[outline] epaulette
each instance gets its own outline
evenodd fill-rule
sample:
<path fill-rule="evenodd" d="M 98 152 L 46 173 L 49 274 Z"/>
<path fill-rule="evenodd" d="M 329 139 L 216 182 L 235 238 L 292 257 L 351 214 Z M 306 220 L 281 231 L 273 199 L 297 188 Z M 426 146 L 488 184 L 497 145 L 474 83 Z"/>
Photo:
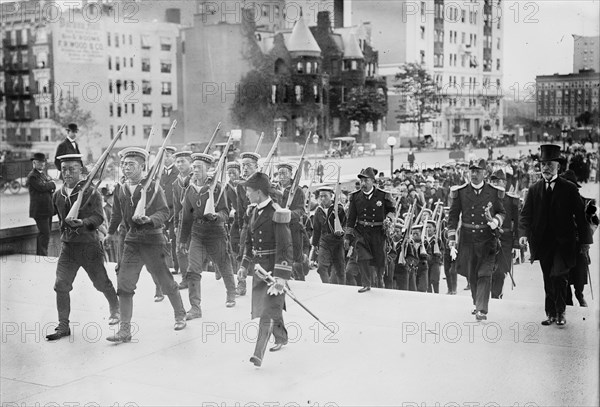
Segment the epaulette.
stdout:
<path fill-rule="evenodd" d="M 504 189 L 491 184 L 487 184 L 489 185 L 496 189 L 498 192 L 498 197 L 502 199 L 503 199 L 506 193 Z"/>
<path fill-rule="evenodd" d="M 450 197 L 452 198 L 456 198 L 458 195 L 458 191 L 461 189 L 465 188 L 468 184 L 469 183 L 463 183 L 465 184 L 452 186 L 450 188 Z"/>
<path fill-rule="evenodd" d="M 278 204 L 274 202 L 272 204 L 275 209 L 272 220 L 276 223 L 284 224 L 288 224 L 291 220 L 291 211 L 287 208 L 283 208 Z"/>

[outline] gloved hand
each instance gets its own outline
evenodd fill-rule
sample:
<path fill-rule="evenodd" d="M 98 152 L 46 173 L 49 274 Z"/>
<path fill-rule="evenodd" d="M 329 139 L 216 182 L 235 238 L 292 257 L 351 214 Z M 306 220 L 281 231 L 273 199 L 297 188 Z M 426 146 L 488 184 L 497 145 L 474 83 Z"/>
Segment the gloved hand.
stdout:
<path fill-rule="evenodd" d="M 238 279 L 244 279 L 247 277 L 248 271 L 247 273 L 247 268 L 241 265 L 237 272 L 237 275 Z"/>
<path fill-rule="evenodd" d="M 528 244 L 528 240 L 526 236 L 522 236 L 519 240 L 519 244 L 523 247 L 524 247 Z"/>
<path fill-rule="evenodd" d="M 513 259 L 520 259 L 520 255 L 521 255 L 520 249 L 514 248 L 513 247 L 512 252 Z"/>
<path fill-rule="evenodd" d="M 279 295 L 283 293 L 284 292 L 284 288 L 287 280 L 277 277 L 275 277 L 275 283 L 274 283 L 268 288 L 267 293 L 270 295 Z"/>
<path fill-rule="evenodd" d="M 346 238 L 344 238 L 344 248 L 345 250 L 349 250 L 350 246 L 350 239 Z"/>
<path fill-rule="evenodd" d="M 70 226 L 76 228 L 83 226 L 83 221 L 80 219 L 72 218 L 68 218 L 64 221 Z"/>
<path fill-rule="evenodd" d="M 498 220 L 495 218 L 488 222 L 487 223 L 489 227 L 493 230 L 497 229 L 499 224 Z"/>
<path fill-rule="evenodd" d="M 147 216 L 143 216 L 135 217 L 135 216 L 131 219 L 138 224 L 142 225 L 143 224 L 151 223 L 153 221 Z"/>
<path fill-rule="evenodd" d="M 188 244 L 184 243 L 178 242 L 177 247 L 177 251 L 183 254 L 187 254 L 189 249 L 188 246 Z"/>
<path fill-rule="evenodd" d="M 457 258 L 458 252 L 456 248 L 456 243 L 454 242 L 449 242 L 450 251 L 450 255 L 452 260 L 456 260 Z"/>

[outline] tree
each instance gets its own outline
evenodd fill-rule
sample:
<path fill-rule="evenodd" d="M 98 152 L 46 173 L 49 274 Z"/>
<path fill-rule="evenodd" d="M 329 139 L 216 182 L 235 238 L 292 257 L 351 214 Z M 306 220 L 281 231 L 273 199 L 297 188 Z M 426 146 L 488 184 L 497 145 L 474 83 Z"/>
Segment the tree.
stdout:
<path fill-rule="evenodd" d="M 595 110 L 593 112 L 587 111 L 585 111 L 576 117 L 577 126 L 580 127 L 598 126 L 598 112 L 599 111 Z"/>
<path fill-rule="evenodd" d="M 62 128 L 67 126 L 69 123 L 73 123 L 77 124 L 81 132 L 85 133 L 91 130 L 96 123 L 92 116 L 91 112 L 80 107 L 79 100 L 78 98 L 68 96 L 63 98 L 62 94 L 56 105 L 54 121 Z"/>
<path fill-rule="evenodd" d="M 418 128 L 418 139 L 420 139 L 422 124 L 430 121 L 432 117 L 440 111 L 439 106 L 438 86 L 428 72 L 422 65 L 415 63 L 405 63 L 400 67 L 400 71 L 396 74 L 395 78 L 397 82 L 394 86 L 400 94 L 400 102 L 398 114 L 396 117 L 400 123 L 416 123 Z"/>
<path fill-rule="evenodd" d="M 339 109 L 346 117 L 359 123 L 359 137 L 362 142 L 366 133 L 366 125 L 369 121 L 375 123 L 385 115 L 387 111 L 387 101 L 386 96 L 374 88 L 360 87 L 352 90 L 345 99 L 339 106 Z"/>

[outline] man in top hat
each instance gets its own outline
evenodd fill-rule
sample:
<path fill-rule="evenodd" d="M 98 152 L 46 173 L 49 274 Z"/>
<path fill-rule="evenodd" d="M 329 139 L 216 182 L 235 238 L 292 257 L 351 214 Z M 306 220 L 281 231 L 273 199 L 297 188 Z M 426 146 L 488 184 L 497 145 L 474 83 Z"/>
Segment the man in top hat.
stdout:
<path fill-rule="evenodd" d="M 54 162 L 57 169 L 60 170 L 60 161 L 57 157 L 69 154 L 80 154 L 79 146 L 76 141 L 76 138 L 78 134 L 78 128 L 77 124 L 71 123 L 64 128 L 66 135 L 66 137 L 57 147 L 55 155 L 55 160 Z"/>
<path fill-rule="evenodd" d="M 291 212 L 291 218 L 289 226 L 292 237 L 293 249 L 293 261 L 292 266 L 294 279 L 304 281 L 305 279 L 303 249 L 303 236 L 305 232 L 303 220 L 306 217 L 304 192 L 300 186 L 296 186 L 294 191 L 292 200 L 288 208 Z M 293 167 L 290 163 L 280 163 L 278 166 L 278 182 L 277 189 L 282 195 L 281 206 L 286 208 L 293 183 L 292 175 Z"/>
<path fill-rule="evenodd" d="M 176 252 L 177 244 L 174 228 L 174 221 L 173 184 L 177 178 L 179 172 L 174 163 L 175 160 L 174 155 L 177 150 L 174 146 L 168 146 L 165 148 L 164 161 L 164 168 L 161 175 L 159 183 L 165 194 L 165 196 L 170 213 L 169 219 L 165 225 L 165 230 L 170 241 L 172 261 L 175 275 L 179 270 L 178 260 Z"/>
<path fill-rule="evenodd" d="M 319 261 L 317 270 L 323 283 L 331 283 L 345 285 L 344 254 L 343 238 L 344 234 L 343 226 L 346 222 L 346 216 L 343 207 L 339 201 L 337 203 L 333 201 L 334 191 L 332 187 L 325 186 L 317 189 L 319 196 L 319 206 L 316 208 L 313 221 L 312 245 Z M 334 205 L 338 205 L 337 211 L 339 230 L 336 230 L 335 214 Z"/>
<path fill-rule="evenodd" d="M 101 195 L 93 188 L 88 188 L 83 194 L 80 209 L 74 218 L 67 217 L 73 205 L 77 200 L 86 179 L 82 177 L 82 154 L 70 154 L 57 157 L 61 164 L 61 171 L 63 175 L 64 186 L 53 194 L 53 204 L 59 217 L 60 225 L 62 246 L 57 265 L 54 289 L 56 293 L 56 302 L 58 313 L 59 324 L 54 333 L 45 337 L 51 341 L 70 335 L 69 319 L 70 313 L 70 292 L 73 288 L 72 284 L 80 267 L 84 268 L 97 290 L 103 293 L 109 304 L 110 312 L 109 325 L 116 325 L 119 321 L 119 305 L 116 292 L 104 266 L 104 251 L 98 235 L 98 227 L 104 222 L 104 214 Z"/>
<path fill-rule="evenodd" d="M 520 245 L 530 244 L 531 262 L 539 259 L 543 275 L 545 295 L 545 310 L 547 318 L 541 324 L 547 326 L 555 322 L 561 326 L 566 324 L 565 311 L 565 293 L 568 287 L 568 272 L 576 263 L 578 253 L 577 241 L 580 245 L 579 252 L 587 252 L 592 241 L 591 233 L 585 218 L 584 207 L 576 185 L 558 176 L 558 171 L 561 159 L 559 145 L 545 144 L 540 147 L 540 159 L 542 178 L 529 188 L 520 216 Z"/>
<path fill-rule="evenodd" d="M 500 236 L 500 251 L 498 256 L 496 266 L 492 278 L 491 297 L 498 299 L 502 298 L 502 293 L 506 274 L 512 272 L 513 256 L 520 255 L 519 234 L 519 227 L 518 227 L 520 207 L 520 200 L 518 195 L 508 192 L 503 199 L 503 203 L 506 213 Z M 503 169 L 497 169 L 490 177 L 490 182 L 495 186 L 499 188 L 506 189 L 506 177 Z"/>
<path fill-rule="evenodd" d="M 141 190 L 145 180 L 142 176 L 148 157 L 148 151 L 138 147 L 128 147 L 120 152 L 124 182 L 116 185 L 113 212 L 106 240 L 116 239 L 114 235 L 121 222 L 125 223 L 127 229 L 123 253 L 117 278 L 121 313 L 120 329 L 116 334 L 106 339 L 112 342 L 131 342 L 131 321 L 133 309 L 133 297 L 141 270 L 144 265 L 158 282 L 163 293 L 167 295 L 174 310 L 175 321 L 174 330 L 182 330 L 186 327 L 185 312 L 178 286 L 169 270 L 164 256 L 169 249 L 163 231 L 164 225 L 169 217 L 169 211 L 163 191 L 157 183 L 151 182 L 147 192 L 147 206 L 141 216 L 134 213 L 141 197 Z"/>
<path fill-rule="evenodd" d="M 192 174 L 192 151 L 182 151 L 172 154 L 175 161 L 174 165 L 178 172 L 176 179 L 172 184 L 173 218 L 173 222 L 175 230 L 175 240 L 180 228 L 182 204 L 185 192 L 189 185 Z M 176 251 L 177 261 L 182 278 L 179 289 L 188 289 L 187 279 L 188 259 L 188 255 L 187 251 L 182 251 L 179 244 Z"/>
<path fill-rule="evenodd" d="M 362 287 L 358 293 L 362 293 L 371 290 L 372 276 L 370 266 L 375 266 L 377 278 L 375 283 L 377 287 L 383 288 L 383 273 L 385 265 L 385 241 L 384 222 L 392 222 L 395 210 L 395 205 L 390 194 L 374 186 L 377 170 L 371 167 L 362 170 L 358 176 L 361 183 L 361 189 L 350 194 L 349 199 L 349 205 L 344 244 L 347 249 L 353 243 L 361 276 Z"/>
<path fill-rule="evenodd" d="M 35 153 L 31 159 L 33 168 L 27 176 L 26 184 L 28 188 L 30 197 L 29 216 L 35 220 L 38 230 L 38 235 L 36 241 L 36 255 L 41 256 L 47 256 L 54 210 L 52 202 L 52 195 L 56 189 L 55 184 L 45 171 L 47 161 L 44 153 Z"/>
<path fill-rule="evenodd" d="M 244 254 L 240 268 L 246 270 L 254 262 L 272 274 L 276 282 L 271 286 L 258 277 L 253 278 L 252 297 L 252 318 L 260 318 L 258 335 L 254 353 L 250 360 L 255 366 L 261 366 L 269 339 L 272 333 L 275 339 L 275 345 L 269 350 L 274 352 L 279 350 L 288 343 L 288 335 L 284 323 L 282 312 L 285 307 L 285 296 L 283 288 L 291 277 L 292 271 L 291 263 L 292 259 L 292 241 L 289 226 L 291 215 L 289 209 L 283 209 L 273 202 L 269 195 L 271 187 L 268 175 L 257 171 L 243 183 L 249 201 L 253 204 L 248 223 L 248 232 L 246 236 Z M 245 270 L 239 273 L 247 274 Z"/>
<path fill-rule="evenodd" d="M 246 194 L 246 190 L 243 182 L 239 182 L 236 190 L 237 198 L 237 208 L 240 236 L 240 251 L 238 254 L 238 260 L 240 263 L 244 254 L 243 252 L 245 248 L 244 244 L 246 237 L 250 212 L 249 208 L 250 202 Z M 261 156 L 257 153 L 251 152 L 244 152 L 240 154 L 241 162 L 241 173 L 242 179 L 247 180 L 258 171 L 258 162 Z M 245 270 L 246 274 L 238 272 L 238 284 L 236 288 L 236 294 L 242 296 L 246 294 L 246 283 L 247 273 L 252 271 L 251 266 Z M 241 267 L 239 270 L 242 271 Z"/>
<path fill-rule="evenodd" d="M 504 191 L 489 184 L 484 181 L 487 166 L 485 159 L 473 161 L 469 167 L 471 181 L 460 186 L 452 188 L 450 196 L 452 200 L 450 207 L 448 225 L 448 242 L 451 252 L 452 259 L 457 259 L 458 265 L 468 278 L 473 301 L 475 308 L 472 313 L 478 321 L 487 319 L 489 301 L 491 286 L 491 278 L 494 268 L 496 256 L 499 249 L 495 230 L 502 226 L 506 212 L 503 205 Z M 456 243 L 456 236 L 459 219 L 462 214 L 462 222 L 458 249 Z"/>
<path fill-rule="evenodd" d="M 208 170 L 212 166 L 214 159 L 212 155 L 201 153 L 194 153 L 192 157 L 192 168 L 194 175 L 184 196 L 179 235 L 179 245 L 181 251 L 189 250 L 189 261 L 187 279 L 191 309 L 187 312 L 186 319 L 190 320 L 202 317 L 201 304 L 201 287 L 202 269 L 208 260 L 212 261 L 223 278 L 226 289 L 226 307 L 235 307 L 235 282 L 227 245 L 227 232 L 225 226 L 229 212 L 225 203 L 224 195 L 220 194 L 221 186 L 217 184 L 211 197 L 209 192 L 211 181 L 208 177 Z M 219 173 L 212 176 L 219 177 Z"/>

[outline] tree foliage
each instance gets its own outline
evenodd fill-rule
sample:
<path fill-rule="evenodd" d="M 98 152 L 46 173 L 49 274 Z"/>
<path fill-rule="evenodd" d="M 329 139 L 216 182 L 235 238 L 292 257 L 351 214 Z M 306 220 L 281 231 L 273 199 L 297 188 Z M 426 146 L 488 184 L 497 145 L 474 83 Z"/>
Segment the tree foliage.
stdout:
<path fill-rule="evenodd" d="M 64 127 L 70 123 L 76 123 L 82 132 L 90 131 L 96 123 L 92 116 L 91 112 L 82 108 L 80 105 L 78 98 L 68 96 L 66 97 L 61 96 L 57 103 L 55 111 L 55 116 L 54 120 L 60 127 Z"/>
<path fill-rule="evenodd" d="M 401 96 L 400 100 L 398 113 L 396 117 L 399 123 L 416 123 L 418 128 L 418 137 L 420 137 L 421 131 L 421 125 L 429 121 L 440 112 L 439 105 L 439 88 L 431 76 L 422 65 L 415 63 L 405 63 L 400 67 L 400 71 L 395 75 L 396 83 L 394 86 Z"/>
<path fill-rule="evenodd" d="M 366 123 L 371 122 L 375 123 L 385 115 L 387 111 L 387 97 L 374 88 L 366 87 L 360 87 L 354 89 L 346 96 L 344 101 L 339 105 L 339 109 L 348 119 L 359 122 L 361 140 L 364 135 Z"/>
<path fill-rule="evenodd" d="M 598 112 L 599 111 L 595 110 L 593 112 L 587 111 L 585 111 L 579 115 L 575 118 L 578 127 L 580 127 L 597 126 L 599 122 L 598 117 Z"/>

